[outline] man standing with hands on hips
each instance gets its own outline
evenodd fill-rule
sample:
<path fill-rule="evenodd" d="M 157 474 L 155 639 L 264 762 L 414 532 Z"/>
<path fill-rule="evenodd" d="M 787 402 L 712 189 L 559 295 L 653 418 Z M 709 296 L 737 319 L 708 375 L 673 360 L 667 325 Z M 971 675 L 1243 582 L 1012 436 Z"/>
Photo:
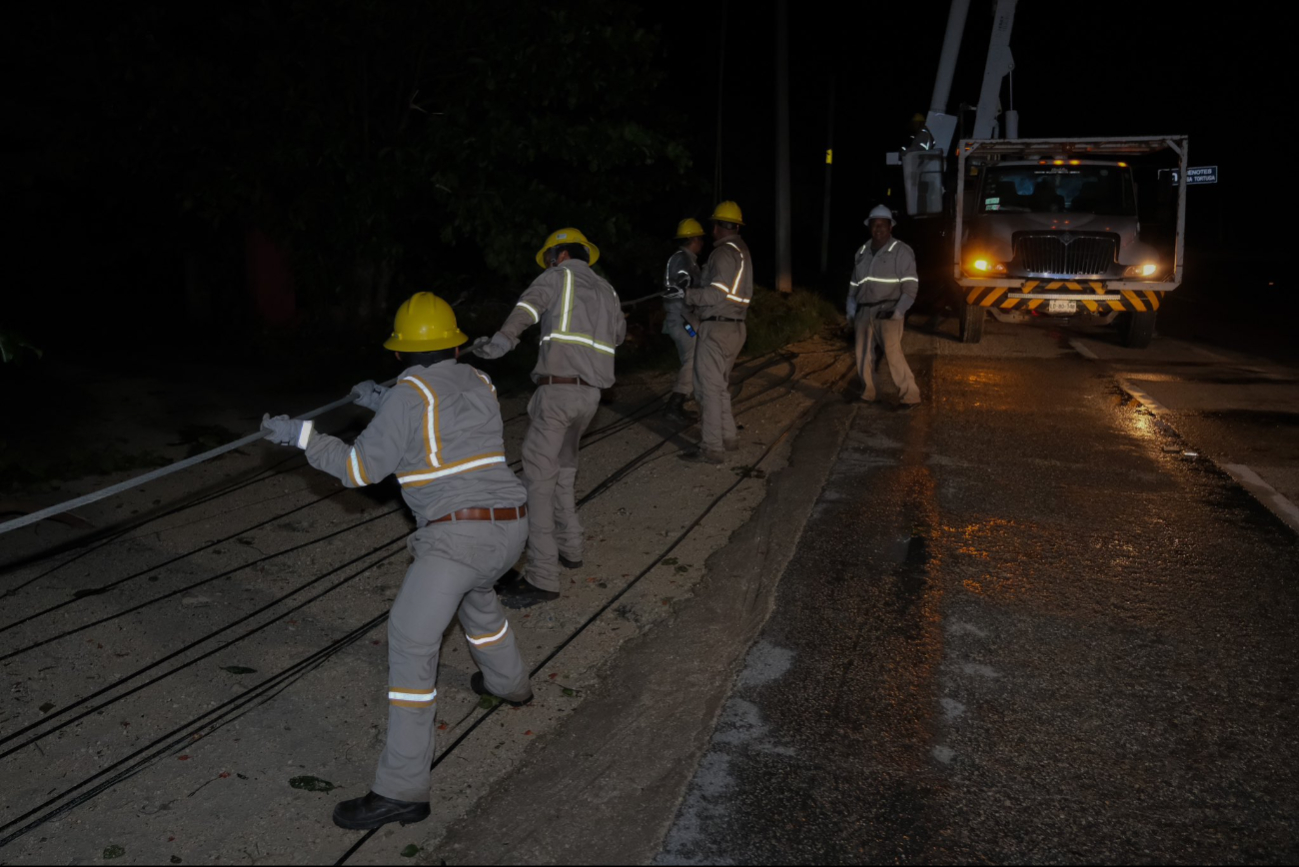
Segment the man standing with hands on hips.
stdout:
<path fill-rule="evenodd" d="M 734 201 L 724 201 L 712 213 L 714 246 L 706 265 L 701 287 L 688 289 L 685 294 L 692 322 L 698 333 L 695 352 L 695 395 L 701 411 L 701 441 L 697 450 L 683 454 L 684 459 L 715 465 L 725 462 L 724 452 L 738 450 L 738 430 L 732 413 L 729 386 L 731 371 L 746 339 L 745 319 L 753 296 L 753 271 L 749 248 L 740 235 L 740 227 L 744 225 L 740 208 Z"/>
<path fill-rule="evenodd" d="M 901 347 L 906 312 L 914 303 L 918 290 L 918 278 L 914 253 L 910 246 L 892 237 L 892 229 L 896 223 L 888 206 L 880 205 L 871 210 L 866 222 L 872 238 L 857 251 L 846 304 L 848 318 L 855 326 L 856 358 L 858 372 L 865 387 L 860 399 L 868 403 L 876 401 L 877 393 L 873 375 L 873 362 L 876 343 L 882 347 L 893 381 L 899 392 L 898 409 L 908 410 L 920 403 L 920 393 Z"/>

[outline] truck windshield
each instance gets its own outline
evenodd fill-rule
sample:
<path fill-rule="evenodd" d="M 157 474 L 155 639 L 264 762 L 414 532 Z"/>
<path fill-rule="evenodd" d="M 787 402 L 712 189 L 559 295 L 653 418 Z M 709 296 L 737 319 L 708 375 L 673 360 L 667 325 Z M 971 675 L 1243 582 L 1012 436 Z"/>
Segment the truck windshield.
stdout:
<path fill-rule="evenodd" d="M 1129 169 L 1118 166 L 1086 165 L 1064 166 L 1039 165 L 999 166 L 987 166 L 978 209 L 979 214 L 998 212 L 1085 213 L 1119 216 L 1135 216 L 1136 210 Z"/>

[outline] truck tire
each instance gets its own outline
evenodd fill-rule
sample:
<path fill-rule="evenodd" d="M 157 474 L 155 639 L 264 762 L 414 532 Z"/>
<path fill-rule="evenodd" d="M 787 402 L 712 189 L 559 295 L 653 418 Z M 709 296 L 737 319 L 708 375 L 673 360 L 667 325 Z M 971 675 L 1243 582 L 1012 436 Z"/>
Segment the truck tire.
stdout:
<path fill-rule="evenodd" d="M 1147 348 L 1150 344 L 1154 335 L 1156 315 L 1154 311 L 1127 313 L 1120 326 L 1122 342 L 1124 346 L 1131 348 Z"/>
<path fill-rule="evenodd" d="M 963 303 L 960 310 L 959 335 L 961 343 L 979 343 L 983 335 L 984 325 L 986 317 L 986 309 L 980 306 Z"/>

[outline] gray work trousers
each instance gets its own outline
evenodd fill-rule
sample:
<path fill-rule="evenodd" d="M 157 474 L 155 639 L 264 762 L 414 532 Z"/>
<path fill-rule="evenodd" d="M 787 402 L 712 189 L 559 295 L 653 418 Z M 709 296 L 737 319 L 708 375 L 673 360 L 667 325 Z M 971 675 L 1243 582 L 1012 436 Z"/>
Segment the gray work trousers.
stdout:
<path fill-rule="evenodd" d="M 453 617 L 457 616 L 468 640 L 470 655 L 483 673 L 486 689 L 494 695 L 521 702 L 531 694 L 528 674 L 492 585 L 516 562 L 527 540 L 528 519 L 509 521 L 463 521 L 429 524 L 412 533 L 406 545 L 414 558 L 392 607 L 388 623 L 389 653 L 389 713 L 386 745 L 371 789 L 381 796 L 409 802 L 428 802 L 433 751 L 438 659 L 444 633 Z"/>
<path fill-rule="evenodd" d="M 662 331 L 671 337 L 676 346 L 680 365 L 673 392 L 689 397 L 694 392 L 694 358 L 697 338 L 691 336 L 685 329 L 685 321 L 683 313 L 684 301 L 677 299 L 672 299 L 665 302 L 665 317 Z"/>
<path fill-rule="evenodd" d="M 583 556 L 583 528 L 577 515 L 575 487 L 580 439 L 598 410 L 600 389 L 576 384 L 566 385 L 540 385 L 529 402 L 528 410 L 531 421 L 522 445 L 523 478 L 527 488 L 530 529 L 527 548 L 526 580 L 539 589 L 556 592 L 560 590 L 559 553 L 571 560 L 581 560 Z"/>
<path fill-rule="evenodd" d="M 723 451 L 727 440 L 734 440 L 738 434 L 731 407 L 730 376 L 737 357 L 744 344 L 747 332 L 744 322 L 716 321 L 705 321 L 700 324 L 695 352 L 695 399 L 700 408 L 701 437 L 700 448 L 706 451 L 719 453 Z"/>
<path fill-rule="evenodd" d="M 876 342 L 881 346 L 902 404 L 917 404 L 921 402 L 919 390 L 912 372 L 904 356 L 901 345 L 905 322 L 901 319 L 891 319 L 891 313 L 882 318 L 873 317 L 871 308 L 859 310 L 855 321 L 857 370 L 864 384 L 863 400 L 874 401 L 878 397 L 873 376 L 873 361 Z"/>

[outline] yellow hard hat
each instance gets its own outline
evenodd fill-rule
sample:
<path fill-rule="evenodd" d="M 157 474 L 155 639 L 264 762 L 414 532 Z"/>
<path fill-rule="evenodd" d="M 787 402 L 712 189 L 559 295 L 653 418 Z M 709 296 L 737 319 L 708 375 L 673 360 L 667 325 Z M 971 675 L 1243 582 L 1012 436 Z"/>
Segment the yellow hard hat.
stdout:
<path fill-rule="evenodd" d="M 537 253 L 535 258 L 540 268 L 546 269 L 545 253 L 556 245 L 575 243 L 580 244 L 587 249 L 589 256 L 588 264 L 594 264 L 598 259 L 600 254 L 598 248 L 586 238 L 580 230 L 571 227 L 557 230 L 549 236 L 543 246 Z"/>
<path fill-rule="evenodd" d="M 701 224 L 693 218 L 686 218 L 679 223 L 675 238 L 682 239 L 704 236 L 705 232 Z"/>
<path fill-rule="evenodd" d="M 710 219 L 717 221 L 744 225 L 742 214 L 740 207 L 733 201 L 728 200 L 717 205 Z"/>
<path fill-rule="evenodd" d="M 406 352 L 423 352 L 447 349 L 462 345 L 470 339 L 458 328 L 453 310 L 447 302 L 430 292 L 419 292 L 412 296 L 400 306 L 395 317 L 393 334 L 383 345 L 385 349 Z"/>

